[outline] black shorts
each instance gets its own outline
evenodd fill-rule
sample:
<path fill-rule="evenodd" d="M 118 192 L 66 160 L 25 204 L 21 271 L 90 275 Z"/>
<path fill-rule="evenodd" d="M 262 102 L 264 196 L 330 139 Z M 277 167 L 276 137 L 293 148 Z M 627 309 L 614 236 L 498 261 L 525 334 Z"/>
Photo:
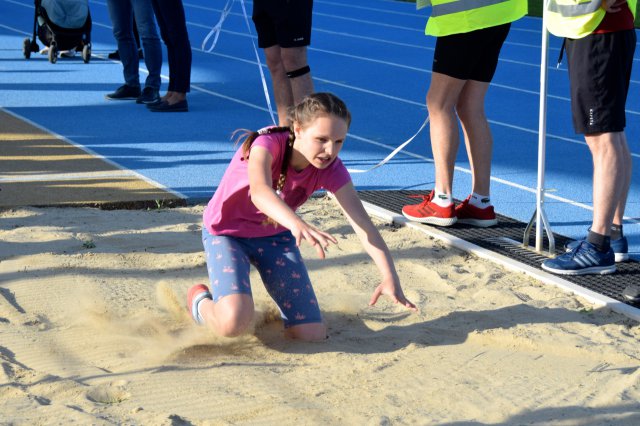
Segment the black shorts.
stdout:
<path fill-rule="evenodd" d="M 509 23 L 461 34 L 454 34 L 437 38 L 432 67 L 432 71 L 462 80 L 473 80 L 483 82 L 491 82 L 496 69 L 501 48 L 509 32 L 511 23 Z"/>
<path fill-rule="evenodd" d="M 252 17 L 258 36 L 258 44 L 261 49 L 277 45 L 285 48 L 306 46 L 310 44 L 312 21 L 313 0 L 254 0 Z"/>
<path fill-rule="evenodd" d="M 626 125 L 625 108 L 636 42 L 635 29 L 610 33 L 592 34 L 580 39 L 566 39 L 566 49 L 569 72 L 573 121 L 575 132 L 579 134 L 591 134 L 623 131 Z"/>

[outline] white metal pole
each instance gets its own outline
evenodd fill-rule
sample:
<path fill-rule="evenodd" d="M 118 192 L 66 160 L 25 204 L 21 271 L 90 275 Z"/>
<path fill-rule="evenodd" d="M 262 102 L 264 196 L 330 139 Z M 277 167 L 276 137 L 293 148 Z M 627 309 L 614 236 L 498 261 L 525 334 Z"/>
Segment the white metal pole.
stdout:
<path fill-rule="evenodd" d="M 536 251 L 542 251 L 543 243 L 544 218 L 543 213 L 545 176 L 546 129 L 546 105 L 547 83 L 548 53 L 548 44 L 549 36 L 546 28 L 545 15 L 543 10 L 542 27 L 542 34 L 540 72 L 539 120 L 538 153 L 538 174 L 536 196 Z"/>

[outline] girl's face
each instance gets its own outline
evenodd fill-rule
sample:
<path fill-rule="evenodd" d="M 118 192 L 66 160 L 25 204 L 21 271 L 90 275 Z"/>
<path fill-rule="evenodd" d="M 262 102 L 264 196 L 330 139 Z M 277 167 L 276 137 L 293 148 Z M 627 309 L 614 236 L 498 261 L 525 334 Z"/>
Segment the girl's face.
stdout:
<path fill-rule="evenodd" d="M 295 170 L 302 170 L 310 164 L 319 169 L 327 168 L 337 157 L 343 145 L 348 130 L 347 123 L 341 118 L 331 115 L 326 116 L 320 116 L 303 128 L 298 123 L 294 123 L 294 130 L 296 138 L 294 144 L 294 148 L 291 163 Z"/>

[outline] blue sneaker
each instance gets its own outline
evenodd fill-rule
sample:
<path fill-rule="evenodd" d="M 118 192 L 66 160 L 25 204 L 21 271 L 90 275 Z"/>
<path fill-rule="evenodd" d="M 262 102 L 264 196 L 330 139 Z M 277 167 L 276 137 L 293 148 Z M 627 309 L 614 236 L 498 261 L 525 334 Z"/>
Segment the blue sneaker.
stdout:
<path fill-rule="evenodd" d="M 595 246 L 586 241 L 580 241 L 576 248 L 552 259 L 545 260 L 542 264 L 542 268 L 549 272 L 562 275 L 603 274 L 610 274 L 616 271 L 614 251 L 611 248 L 605 253 L 598 251 Z"/>
<path fill-rule="evenodd" d="M 629 260 L 628 247 L 628 242 L 625 236 L 615 240 L 611 240 L 610 244 L 615 256 L 615 263 L 628 261 Z M 583 240 L 577 240 L 566 244 L 565 249 L 568 252 L 575 250 L 580 244 Z"/>

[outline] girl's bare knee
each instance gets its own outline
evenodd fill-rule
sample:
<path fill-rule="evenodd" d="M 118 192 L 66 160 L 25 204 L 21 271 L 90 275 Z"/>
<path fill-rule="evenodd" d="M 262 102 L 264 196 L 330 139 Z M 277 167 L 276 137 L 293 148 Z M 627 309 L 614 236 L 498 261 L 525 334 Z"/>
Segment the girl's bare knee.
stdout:
<path fill-rule="evenodd" d="M 242 334 L 246 332 L 252 323 L 254 315 L 254 308 L 251 296 L 244 294 L 236 294 L 226 296 L 219 300 L 215 306 L 215 331 L 220 335 L 226 337 L 234 337 Z"/>
<path fill-rule="evenodd" d="M 249 328 L 253 320 L 253 312 L 241 311 L 218 319 L 216 326 L 216 332 L 223 337 L 235 337 L 244 334 Z"/>

